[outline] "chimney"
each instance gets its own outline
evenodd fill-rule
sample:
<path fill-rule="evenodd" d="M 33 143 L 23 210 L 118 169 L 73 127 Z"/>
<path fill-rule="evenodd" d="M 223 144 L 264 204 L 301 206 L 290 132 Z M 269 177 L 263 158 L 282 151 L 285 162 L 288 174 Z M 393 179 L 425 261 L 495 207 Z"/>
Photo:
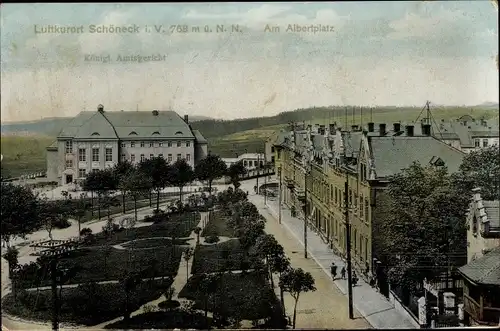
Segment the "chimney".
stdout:
<path fill-rule="evenodd" d="M 188 115 L 184 115 L 184 122 L 188 124 L 189 124 L 189 119 Z"/>
<path fill-rule="evenodd" d="M 333 124 L 329 124 L 329 130 L 330 134 L 335 134 L 336 130 L 336 126 L 334 122 Z"/>
<path fill-rule="evenodd" d="M 379 134 L 380 136 L 384 136 L 386 132 L 386 124 L 384 123 L 380 123 L 379 126 Z"/>
<path fill-rule="evenodd" d="M 369 122 L 368 125 L 368 132 L 374 132 L 374 124 L 373 122 Z"/>
<path fill-rule="evenodd" d="M 101 104 L 99 104 L 97 108 L 97 109 L 100 113 L 104 113 L 104 106 Z"/>
<path fill-rule="evenodd" d="M 153 110 L 152 112 L 153 116 L 158 116 L 159 113 L 158 110 Z"/>
<path fill-rule="evenodd" d="M 422 127 L 422 134 L 426 136 L 430 136 L 431 134 L 431 125 L 429 124 L 423 124 Z"/>
<path fill-rule="evenodd" d="M 399 123 L 393 123 L 393 131 L 397 133 L 398 132 L 401 130 L 401 124 Z"/>
<path fill-rule="evenodd" d="M 352 125 L 351 128 L 353 132 L 357 131 L 358 127 L 358 125 Z"/>
<path fill-rule="evenodd" d="M 406 125 L 406 136 L 412 137 L 413 135 L 414 137 L 414 126 L 412 125 Z"/>

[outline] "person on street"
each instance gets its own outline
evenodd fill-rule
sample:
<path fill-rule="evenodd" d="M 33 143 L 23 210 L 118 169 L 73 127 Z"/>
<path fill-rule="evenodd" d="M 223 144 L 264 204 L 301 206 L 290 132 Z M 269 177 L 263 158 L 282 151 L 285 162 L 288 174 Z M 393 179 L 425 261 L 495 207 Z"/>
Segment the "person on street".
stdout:
<path fill-rule="evenodd" d="M 332 262 L 331 266 L 330 270 L 331 268 L 331 275 L 333 280 L 335 280 L 337 275 L 337 267 L 334 262 Z"/>
<path fill-rule="evenodd" d="M 354 286 L 356 286 L 358 281 L 358 278 L 355 271 L 353 271 L 352 280 L 353 287 Z"/>
<path fill-rule="evenodd" d="M 345 267 L 342 267 L 341 272 L 341 278 L 344 279 L 346 278 L 346 271 Z"/>

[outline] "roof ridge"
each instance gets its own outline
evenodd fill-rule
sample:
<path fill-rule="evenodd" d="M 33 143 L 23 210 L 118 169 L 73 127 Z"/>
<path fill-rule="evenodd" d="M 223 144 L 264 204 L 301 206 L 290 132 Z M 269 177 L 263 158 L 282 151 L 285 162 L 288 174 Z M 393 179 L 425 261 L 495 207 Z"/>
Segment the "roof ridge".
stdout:
<path fill-rule="evenodd" d="M 109 119 L 105 116 L 104 112 L 102 112 L 102 113 L 98 111 L 99 114 L 102 115 L 107 122 L 112 128 L 115 135 L 118 140 L 119 138 L 118 134 L 114 126 Z"/>

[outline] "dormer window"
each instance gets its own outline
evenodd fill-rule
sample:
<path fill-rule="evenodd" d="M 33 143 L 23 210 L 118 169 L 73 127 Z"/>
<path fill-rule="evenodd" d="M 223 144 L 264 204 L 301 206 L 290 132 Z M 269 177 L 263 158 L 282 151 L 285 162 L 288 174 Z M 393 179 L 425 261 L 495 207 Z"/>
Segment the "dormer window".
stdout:
<path fill-rule="evenodd" d="M 101 135 L 97 132 L 94 132 L 90 135 L 93 136 L 99 136 Z"/>
<path fill-rule="evenodd" d="M 174 134 L 177 135 L 181 135 L 184 134 L 180 131 L 178 131 Z"/>
<path fill-rule="evenodd" d="M 161 134 L 157 131 L 156 131 L 151 134 L 153 135 L 159 135 Z"/>
<path fill-rule="evenodd" d="M 129 136 L 135 135 L 135 136 L 139 135 L 134 131 L 133 131 L 129 133 Z"/>

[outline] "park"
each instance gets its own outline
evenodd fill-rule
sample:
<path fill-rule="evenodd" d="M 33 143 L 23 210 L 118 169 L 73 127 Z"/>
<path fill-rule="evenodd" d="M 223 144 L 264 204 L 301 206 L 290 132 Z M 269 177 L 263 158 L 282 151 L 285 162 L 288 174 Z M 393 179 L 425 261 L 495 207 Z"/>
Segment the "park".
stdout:
<path fill-rule="evenodd" d="M 83 328 L 109 328 L 114 329 L 137 328 L 284 328 L 295 325 L 296 312 L 284 312 L 283 293 L 288 292 L 297 300 L 301 292 L 315 291 L 314 280 L 310 274 L 300 269 L 293 269 L 283 249 L 273 236 L 265 233 L 265 219 L 248 199 L 248 193 L 239 189 L 237 181 L 233 181 L 234 186 L 216 194 L 201 192 L 185 197 L 185 203 L 158 200 L 154 207 L 139 213 L 135 210 L 119 215 L 107 211 L 100 229 L 89 227 L 94 221 L 78 223 L 80 232 L 73 249 L 65 251 L 58 256 L 56 275 L 58 292 L 57 308 L 59 321 L 65 325 L 77 325 Z M 9 275 L 13 290 L 2 299 L 5 314 L 30 321 L 50 322 L 54 306 L 50 262 L 53 258 L 36 252 L 34 247 L 27 262 L 22 264 L 4 254 L 4 259 L 9 261 Z M 110 202 L 100 198 L 97 207 L 106 209 Z"/>

